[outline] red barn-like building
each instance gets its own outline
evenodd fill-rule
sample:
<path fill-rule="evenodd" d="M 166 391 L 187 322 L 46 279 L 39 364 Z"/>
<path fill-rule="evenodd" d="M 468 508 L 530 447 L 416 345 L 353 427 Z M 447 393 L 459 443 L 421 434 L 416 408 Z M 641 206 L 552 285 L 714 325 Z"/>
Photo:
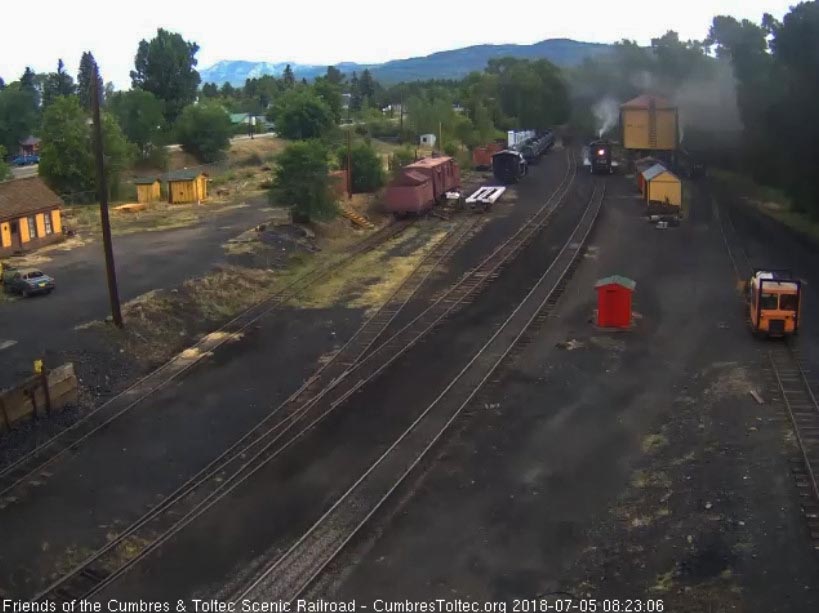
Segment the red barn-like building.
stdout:
<path fill-rule="evenodd" d="M 600 280 L 595 284 L 598 305 L 597 326 L 605 328 L 629 328 L 632 321 L 632 297 L 637 282 L 625 277 L 614 275 Z"/>

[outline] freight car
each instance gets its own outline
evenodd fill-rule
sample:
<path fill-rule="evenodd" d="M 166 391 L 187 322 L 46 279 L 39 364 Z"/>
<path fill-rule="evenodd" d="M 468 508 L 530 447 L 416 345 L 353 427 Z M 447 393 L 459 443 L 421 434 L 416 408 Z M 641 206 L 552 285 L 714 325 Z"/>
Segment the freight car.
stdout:
<path fill-rule="evenodd" d="M 473 167 L 479 170 L 492 168 L 492 155 L 504 149 L 505 145 L 501 142 L 493 142 L 483 147 L 476 147 L 472 153 L 472 157 Z"/>
<path fill-rule="evenodd" d="M 386 210 L 400 217 L 410 214 L 421 214 L 432 208 L 436 203 L 444 200 L 448 191 L 456 191 L 461 187 L 459 167 L 452 157 L 441 156 L 422 159 L 403 167 L 398 175 L 385 190 L 384 201 Z"/>
<path fill-rule="evenodd" d="M 497 153 L 492 156 L 492 167 L 495 178 L 502 183 L 506 184 L 515 183 L 521 178 L 527 174 L 528 166 L 524 156 L 518 151 L 509 149 Z"/>

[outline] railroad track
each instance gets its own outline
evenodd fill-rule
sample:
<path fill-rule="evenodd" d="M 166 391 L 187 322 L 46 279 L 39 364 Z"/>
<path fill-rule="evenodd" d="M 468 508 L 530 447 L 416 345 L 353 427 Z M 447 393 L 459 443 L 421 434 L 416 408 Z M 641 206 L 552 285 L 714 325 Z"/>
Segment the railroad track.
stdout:
<path fill-rule="evenodd" d="M 782 344 L 768 352 L 769 361 L 795 435 L 800 457 L 792 463 L 792 470 L 802 501 L 802 506 L 814 550 L 819 554 L 819 403 L 807 374 L 803 367 L 796 351 L 787 344 Z"/>
<path fill-rule="evenodd" d="M 486 343 L 445 389 L 374 463 L 294 545 L 258 575 L 249 585 L 231 596 L 232 600 L 278 601 L 291 602 L 301 595 L 319 575 L 341 552 L 349 541 L 361 530 L 435 445 L 453 422 L 495 372 L 531 327 L 536 324 L 543 310 L 553 306 L 582 251 L 599 213 L 605 194 L 605 183 L 599 182 L 596 187 L 577 226 L 555 259 L 528 294 Z"/>
<path fill-rule="evenodd" d="M 217 489 L 227 476 L 234 475 L 244 466 L 246 454 L 254 452 L 258 443 L 284 425 L 286 410 L 304 406 L 346 372 L 375 341 L 393 321 L 427 279 L 465 239 L 475 227 L 477 220 L 465 218 L 425 256 L 402 283 L 385 302 L 328 361 L 311 376 L 302 386 L 242 437 L 179 488 L 78 566 L 38 596 L 63 602 L 86 596 L 90 590 L 100 589 L 114 578 L 113 573 L 128 559 L 181 519 Z"/>
<path fill-rule="evenodd" d="M 500 268 L 516 255 L 548 221 L 570 190 L 576 175 L 576 160 L 570 155 L 566 173 L 557 189 L 535 214 L 515 233 L 421 313 L 379 346 L 373 349 L 374 342 L 403 308 L 383 307 L 334 357 L 331 363 L 324 367 L 253 430 L 170 496 L 109 543 L 36 596 L 37 600 L 67 601 L 91 596 L 112 583 L 120 576 L 293 444 L 346 400 L 352 394 L 377 376 L 425 336 L 462 302 L 496 276 Z M 412 274 L 387 303 L 407 303 L 413 292 L 436 268 L 431 257 Z M 454 236 L 444 240 L 435 251 L 443 259 L 480 219 L 473 216 Z"/>
<path fill-rule="evenodd" d="M 767 361 L 774 379 L 776 391 L 784 402 L 786 413 L 794 433 L 799 455 L 791 461 L 791 469 L 802 500 L 802 507 L 813 548 L 819 554 L 819 405 L 814 389 L 802 364 L 798 351 L 793 345 L 793 339 L 784 339 L 771 342 L 767 355 Z M 753 271 L 750 255 L 736 230 L 729 212 L 717 208 L 723 239 L 738 280 L 748 279 Z M 750 324 L 746 313 L 746 323 Z"/>
<path fill-rule="evenodd" d="M 217 330 L 205 336 L 188 351 L 176 356 L 116 396 L 110 399 L 81 419 L 13 463 L 0 472 L 0 500 L 12 501 L 19 498 L 20 489 L 30 480 L 42 481 L 50 476 L 46 469 L 52 464 L 69 453 L 77 450 L 83 442 L 145 399 L 177 378 L 219 347 L 288 299 L 292 298 L 347 264 L 353 258 L 377 247 L 406 229 L 413 222 L 409 220 L 395 222 L 368 237 L 356 245 L 341 259 L 311 271 L 294 280 L 275 294 L 247 309 Z"/>

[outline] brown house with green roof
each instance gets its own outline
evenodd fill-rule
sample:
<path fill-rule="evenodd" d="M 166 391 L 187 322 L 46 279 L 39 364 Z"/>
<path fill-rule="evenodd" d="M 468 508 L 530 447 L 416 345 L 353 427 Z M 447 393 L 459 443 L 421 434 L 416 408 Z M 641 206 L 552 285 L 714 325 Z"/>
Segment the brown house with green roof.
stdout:
<path fill-rule="evenodd" d="M 49 189 L 40 177 L 30 177 L 0 183 L 0 256 L 31 250 L 61 240 L 63 236 L 61 209 L 63 202 L 59 196 Z"/>

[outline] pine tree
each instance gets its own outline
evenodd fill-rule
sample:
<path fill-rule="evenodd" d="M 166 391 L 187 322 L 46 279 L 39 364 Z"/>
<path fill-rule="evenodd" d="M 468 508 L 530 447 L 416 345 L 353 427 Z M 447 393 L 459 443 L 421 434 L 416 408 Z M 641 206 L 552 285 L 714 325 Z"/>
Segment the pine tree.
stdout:
<path fill-rule="evenodd" d="M 362 96 L 360 80 L 359 79 L 356 72 L 353 72 L 350 82 L 350 94 L 349 109 L 354 112 L 361 110 Z"/>
<path fill-rule="evenodd" d="M 62 59 L 58 59 L 58 63 L 57 72 L 46 75 L 43 85 L 43 108 L 49 106 L 53 101 L 62 96 L 70 96 L 75 94 L 76 88 L 73 78 L 66 72 Z"/>
<path fill-rule="evenodd" d="M 80 104 L 86 110 L 90 110 L 91 106 L 91 93 L 93 76 L 97 67 L 96 62 L 90 50 L 82 53 L 77 80 L 77 87 Z M 103 88 L 103 82 L 101 77 L 97 74 L 97 85 L 100 98 L 100 103 L 102 103 Z"/>
<path fill-rule="evenodd" d="M 40 93 L 37 86 L 37 75 L 31 68 L 27 66 L 23 74 L 20 78 L 20 85 L 22 89 L 31 93 L 32 94 L 35 108 L 39 108 L 40 104 Z"/>
<path fill-rule="evenodd" d="M 282 76 L 285 87 L 289 88 L 294 86 L 295 82 L 295 77 L 291 67 L 289 64 L 287 64 Z"/>

